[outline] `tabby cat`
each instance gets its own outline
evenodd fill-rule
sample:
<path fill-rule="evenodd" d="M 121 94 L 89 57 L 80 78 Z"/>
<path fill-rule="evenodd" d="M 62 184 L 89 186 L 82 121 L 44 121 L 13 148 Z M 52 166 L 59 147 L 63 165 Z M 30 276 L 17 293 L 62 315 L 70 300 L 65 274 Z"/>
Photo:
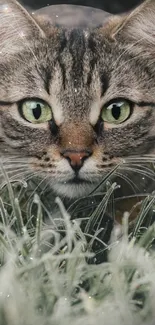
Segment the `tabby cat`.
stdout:
<path fill-rule="evenodd" d="M 148 160 L 153 162 L 155 149 L 155 0 L 148 0 L 128 15 L 110 17 L 107 22 L 107 15 L 100 26 L 94 26 L 92 20 L 86 25 L 73 26 L 74 16 L 70 26 L 62 26 L 49 18 L 29 14 L 20 4 L 13 0 L 0 0 L 0 151 L 1 159 L 10 178 L 28 179 L 33 176 L 39 177 L 51 187 L 55 194 L 64 197 L 74 198 L 88 194 L 104 177 L 109 172 L 118 165 L 115 175 L 125 177 L 125 172 L 130 170 L 132 163 L 136 171 L 141 172 L 140 163 Z M 144 168 L 144 175 L 149 172 Z"/>

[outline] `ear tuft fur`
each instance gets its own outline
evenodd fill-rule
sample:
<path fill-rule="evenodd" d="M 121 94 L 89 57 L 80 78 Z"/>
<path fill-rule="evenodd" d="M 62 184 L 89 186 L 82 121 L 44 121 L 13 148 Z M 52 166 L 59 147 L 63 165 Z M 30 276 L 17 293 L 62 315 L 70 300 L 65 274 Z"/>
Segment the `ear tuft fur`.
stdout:
<path fill-rule="evenodd" d="M 153 0 L 147 0 L 142 4 L 134 10 L 134 11 L 124 18 L 122 20 L 116 29 L 113 36 L 116 38 L 120 35 L 125 39 L 129 40 L 130 41 L 142 43 L 146 45 L 146 43 L 150 44 L 151 43 L 155 44 L 155 1 Z"/>
<path fill-rule="evenodd" d="M 18 2 L 11 0 L 5 1 L 7 0 L 0 0 L 0 51 L 1 55 L 5 54 L 6 55 L 12 54 L 17 52 L 22 48 L 26 46 L 28 40 L 30 44 L 30 38 L 40 35 L 40 37 L 44 37 L 44 33 L 40 27 L 33 18 Z"/>

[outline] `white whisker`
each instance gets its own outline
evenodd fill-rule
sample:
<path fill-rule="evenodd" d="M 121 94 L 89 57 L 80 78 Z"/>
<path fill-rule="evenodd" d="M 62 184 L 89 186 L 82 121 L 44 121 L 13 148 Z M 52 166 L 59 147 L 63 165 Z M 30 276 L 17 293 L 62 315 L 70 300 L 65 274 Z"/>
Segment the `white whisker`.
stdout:
<path fill-rule="evenodd" d="M 37 190 L 41 185 L 49 176 L 48 175 L 44 177 L 37 185 L 35 189 L 31 194 L 28 199 L 25 203 L 26 206 L 32 197 L 33 197 Z"/>
<path fill-rule="evenodd" d="M 143 175 L 141 176 L 145 176 L 151 179 L 151 180 L 155 180 L 155 177 L 152 176 L 155 176 L 155 174 L 153 175 L 141 169 L 135 168 L 133 166 L 133 169 L 131 165 L 131 167 L 126 167 L 124 166 L 122 167 L 124 171 L 136 172 L 137 173 Z"/>
<path fill-rule="evenodd" d="M 134 182 L 130 180 L 132 179 L 130 179 L 125 175 L 118 172 L 116 172 L 115 175 L 119 177 L 127 183 L 131 188 L 134 192 L 135 194 L 137 189 L 138 191 L 139 189 L 135 183 L 132 183 Z"/>
<path fill-rule="evenodd" d="M 151 169 L 151 166 L 150 168 L 145 165 L 141 164 L 131 163 L 133 164 L 130 163 L 129 167 L 132 167 L 133 169 L 133 170 L 137 168 L 138 166 L 138 169 L 145 171 L 149 175 L 154 177 L 155 175 L 155 171 Z M 126 163 L 125 167 L 128 167 L 128 163 L 127 165 Z"/>
<path fill-rule="evenodd" d="M 155 163 L 155 155 L 147 155 L 145 156 L 131 156 L 124 158 L 124 163 L 133 162 L 133 163 L 135 162 L 139 162 L 141 163 L 142 161 L 147 163 L 152 162 L 154 161 Z"/>
<path fill-rule="evenodd" d="M 44 193 L 48 186 L 51 182 L 51 180 L 49 180 L 45 185 L 40 194 L 41 195 Z"/>

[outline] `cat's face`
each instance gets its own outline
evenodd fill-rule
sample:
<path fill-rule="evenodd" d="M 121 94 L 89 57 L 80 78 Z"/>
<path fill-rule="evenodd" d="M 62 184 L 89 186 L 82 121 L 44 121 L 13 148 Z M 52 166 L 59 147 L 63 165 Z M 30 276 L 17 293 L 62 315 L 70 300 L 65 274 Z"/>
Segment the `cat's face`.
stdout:
<path fill-rule="evenodd" d="M 10 173 L 10 168 L 19 176 L 39 175 L 44 177 L 57 194 L 70 197 L 76 197 L 89 193 L 108 171 L 123 160 L 130 156 L 154 153 L 155 147 L 155 52 L 154 26 L 155 8 L 154 1 L 149 1 L 146 6 L 142 6 L 127 18 L 115 18 L 103 27 L 86 29 L 65 29 L 58 27 L 53 27 L 44 21 L 37 22 L 14 1 L 4 2 L 0 0 L 0 144 L 0 155 L 5 162 L 6 170 Z"/>

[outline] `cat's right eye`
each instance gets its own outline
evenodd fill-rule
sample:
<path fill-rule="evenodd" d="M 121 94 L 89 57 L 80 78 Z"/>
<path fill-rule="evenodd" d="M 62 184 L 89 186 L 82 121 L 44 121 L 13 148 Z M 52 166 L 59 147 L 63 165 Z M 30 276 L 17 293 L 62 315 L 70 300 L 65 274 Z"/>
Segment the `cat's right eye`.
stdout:
<path fill-rule="evenodd" d="M 38 99 L 39 100 L 26 100 L 22 102 L 19 108 L 19 111 L 22 117 L 27 121 L 31 123 L 37 124 L 38 123 L 44 123 L 50 121 L 52 118 L 52 111 L 49 105 L 45 102 Z"/>

